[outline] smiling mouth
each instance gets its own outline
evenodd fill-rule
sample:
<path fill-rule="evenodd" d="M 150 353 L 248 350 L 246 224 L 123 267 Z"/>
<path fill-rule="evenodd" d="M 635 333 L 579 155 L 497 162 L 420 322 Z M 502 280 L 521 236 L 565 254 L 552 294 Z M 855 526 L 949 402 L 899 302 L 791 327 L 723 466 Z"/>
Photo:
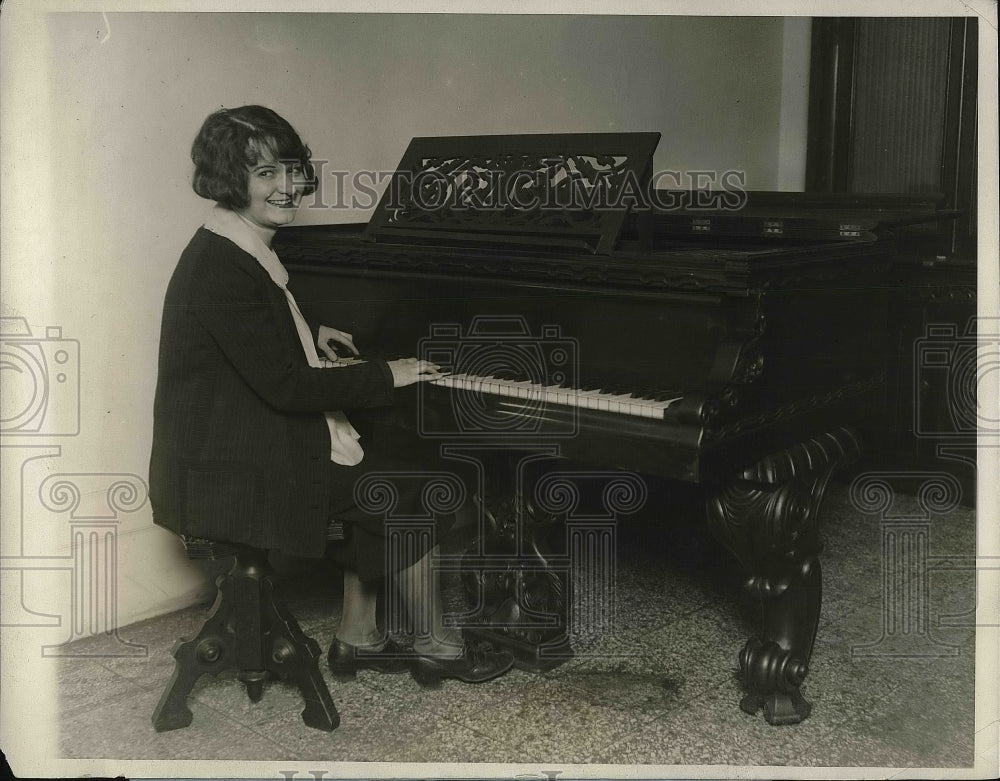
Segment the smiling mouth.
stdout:
<path fill-rule="evenodd" d="M 292 198 L 281 199 L 283 200 L 268 199 L 267 202 L 272 205 L 279 207 L 289 207 L 294 205 Z"/>

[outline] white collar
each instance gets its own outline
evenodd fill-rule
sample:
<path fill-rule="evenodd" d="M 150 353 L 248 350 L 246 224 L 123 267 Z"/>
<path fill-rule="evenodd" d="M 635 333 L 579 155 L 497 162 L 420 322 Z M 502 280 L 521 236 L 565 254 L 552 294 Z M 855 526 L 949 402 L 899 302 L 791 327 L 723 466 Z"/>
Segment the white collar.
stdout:
<path fill-rule="evenodd" d="M 245 219 L 234 211 L 216 204 L 203 226 L 208 230 L 230 240 L 241 249 L 255 258 L 278 287 L 285 289 L 288 283 L 289 275 L 277 256 Z"/>

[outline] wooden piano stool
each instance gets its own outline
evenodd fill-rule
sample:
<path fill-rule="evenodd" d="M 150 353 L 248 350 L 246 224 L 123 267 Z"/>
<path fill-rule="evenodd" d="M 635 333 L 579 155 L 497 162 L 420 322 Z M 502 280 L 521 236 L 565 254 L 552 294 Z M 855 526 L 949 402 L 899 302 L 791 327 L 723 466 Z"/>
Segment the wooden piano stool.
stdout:
<path fill-rule="evenodd" d="M 194 718 L 187 704 L 187 698 L 199 678 L 205 674 L 215 675 L 234 668 L 246 688 L 250 701 L 257 702 L 262 698 L 265 679 L 276 677 L 295 680 L 305 702 L 302 718 L 306 726 L 332 732 L 339 724 L 340 719 L 318 666 L 321 653 L 316 640 L 305 635 L 291 612 L 274 594 L 273 572 L 265 550 L 201 539 L 185 538 L 184 543 L 190 559 L 219 559 L 235 555 L 235 561 L 231 570 L 217 578 L 218 594 L 209 616 L 194 639 L 177 641 L 172 653 L 176 661 L 175 669 L 152 716 L 154 728 L 159 732 L 188 727 Z"/>

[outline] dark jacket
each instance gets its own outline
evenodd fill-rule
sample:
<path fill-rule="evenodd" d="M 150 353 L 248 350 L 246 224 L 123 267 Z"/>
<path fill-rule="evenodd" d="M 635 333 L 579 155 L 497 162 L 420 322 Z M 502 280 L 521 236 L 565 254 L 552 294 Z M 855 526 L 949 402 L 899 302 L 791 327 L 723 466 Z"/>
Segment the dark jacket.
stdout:
<path fill-rule="evenodd" d="M 330 475 L 330 435 L 322 411 L 382 406 L 392 403 L 392 373 L 383 361 L 373 361 L 349 367 L 324 369 L 309 367 L 284 294 L 255 259 L 229 240 L 202 228 L 197 232 L 181 256 L 167 289 L 162 319 L 150 473 L 150 497 L 155 523 L 177 533 L 251 545 L 301 556 L 321 556 L 324 550 Z"/>

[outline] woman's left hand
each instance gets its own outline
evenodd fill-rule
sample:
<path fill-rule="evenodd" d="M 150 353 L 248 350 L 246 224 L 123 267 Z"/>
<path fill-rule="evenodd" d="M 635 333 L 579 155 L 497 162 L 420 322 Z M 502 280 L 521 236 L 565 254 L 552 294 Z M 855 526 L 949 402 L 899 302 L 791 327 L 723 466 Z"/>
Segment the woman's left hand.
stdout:
<path fill-rule="evenodd" d="M 354 356 L 359 355 L 359 351 L 354 344 L 352 335 L 346 332 L 330 327 L 321 325 L 318 329 L 317 348 L 332 361 L 342 360 L 345 356 L 338 354 L 330 344 L 332 342 L 348 348 Z"/>

